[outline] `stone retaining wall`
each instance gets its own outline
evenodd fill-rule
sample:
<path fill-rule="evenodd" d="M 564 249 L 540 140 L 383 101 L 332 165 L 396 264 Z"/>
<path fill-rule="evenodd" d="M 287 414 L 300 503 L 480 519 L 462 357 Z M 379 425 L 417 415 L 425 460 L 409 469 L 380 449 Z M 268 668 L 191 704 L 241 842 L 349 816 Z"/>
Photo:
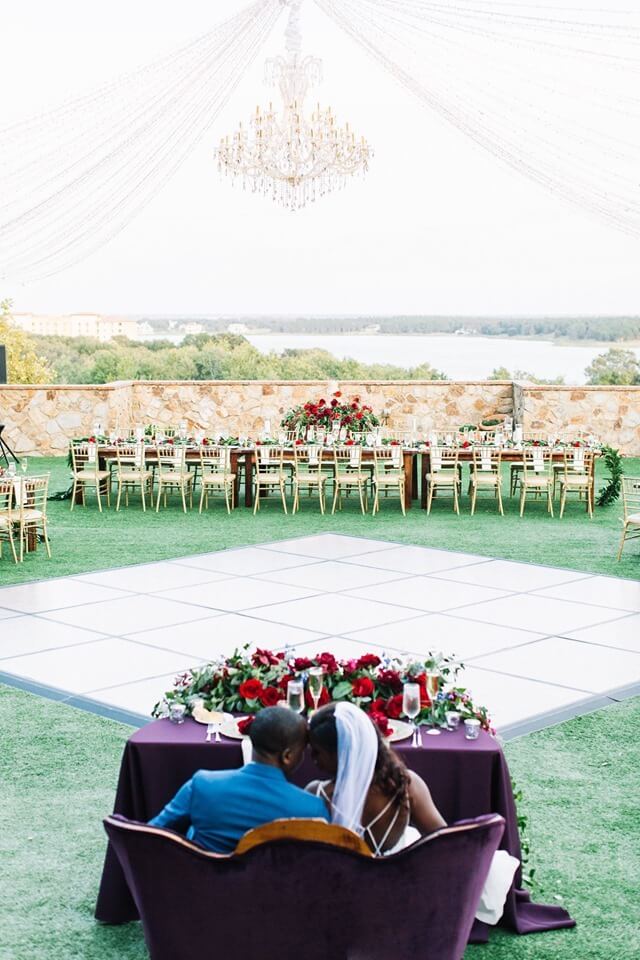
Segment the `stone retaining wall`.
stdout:
<path fill-rule="evenodd" d="M 513 415 L 524 423 L 525 431 L 590 429 L 602 439 L 630 455 L 640 455 L 640 387 L 571 387 L 541 386 L 505 381 L 371 381 L 367 382 L 289 381 L 168 381 L 158 382 L 136 381 L 102 385 L 0 386 L 0 423 L 6 424 L 5 437 L 17 453 L 29 455 L 63 455 L 71 437 L 90 435 L 97 420 L 108 430 L 124 431 L 129 426 L 151 422 L 166 426 L 186 420 L 192 430 L 253 435 L 262 430 L 265 420 L 270 420 L 274 431 L 287 409 L 308 399 L 327 398 L 334 389 L 341 389 L 345 396 L 357 395 L 378 413 L 387 412 L 391 429 L 411 431 L 414 419 L 423 431 L 433 426 L 451 429 L 494 416 Z"/>

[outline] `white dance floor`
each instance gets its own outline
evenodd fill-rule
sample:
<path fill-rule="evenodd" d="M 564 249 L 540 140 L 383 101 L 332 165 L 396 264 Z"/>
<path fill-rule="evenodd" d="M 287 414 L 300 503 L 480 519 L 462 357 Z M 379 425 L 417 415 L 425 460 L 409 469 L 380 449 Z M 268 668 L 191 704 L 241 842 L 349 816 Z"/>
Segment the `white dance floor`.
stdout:
<path fill-rule="evenodd" d="M 424 655 L 431 650 L 454 654 L 465 664 L 462 680 L 479 702 L 488 705 L 498 731 L 508 738 L 640 692 L 640 582 L 388 542 L 325 534 L 0 589 L 0 679 L 109 715 L 142 723 L 175 674 L 248 642 L 258 646 L 311 653 L 329 650 L 339 657 L 358 656 L 367 651 Z"/>

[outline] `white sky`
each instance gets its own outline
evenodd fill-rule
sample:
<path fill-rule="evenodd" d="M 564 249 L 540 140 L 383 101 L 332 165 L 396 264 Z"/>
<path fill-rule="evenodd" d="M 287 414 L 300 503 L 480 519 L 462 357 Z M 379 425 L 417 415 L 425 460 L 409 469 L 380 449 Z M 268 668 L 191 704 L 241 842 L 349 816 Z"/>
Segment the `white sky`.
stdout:
<path fill-rule="evenodd" d="M 204 142 L 152 203 L 115 239 L 81 263 L 56 276 L 25 286 L 3 283 L 0 296 L 12 296 L 16 311 L 195 314 L 236 313 L 612 314 L 640 313 L 639 242 L 557 199 L 495 160 L 413 99 L 306 0 L 302 18 L 304 50 L 324 59 L 325 81 L 317 96 L 370 141 L 376 153 L 366 178 L 294 215 L 262 197 L 246 195 L 219 177 L 211 152 L 218 139 L 272 95 L 262 84 L 263 59 L 283 48 L 284 17 Z M 0 125 L 31 115 L 171 50 L 242 7 L 246 0 L 161 0 L 113 0 L 103 5 L 77 0 L 33 0 L 22 4 L 0 0 L 3 45 L 0 66 Z"/>

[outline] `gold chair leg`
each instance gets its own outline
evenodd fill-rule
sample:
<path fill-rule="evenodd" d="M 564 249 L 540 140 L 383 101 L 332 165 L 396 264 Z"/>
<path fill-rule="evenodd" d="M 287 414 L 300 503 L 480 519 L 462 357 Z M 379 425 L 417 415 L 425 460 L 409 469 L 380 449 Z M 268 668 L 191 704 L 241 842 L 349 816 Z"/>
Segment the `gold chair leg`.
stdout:
<path fill-rule="evenodd" d="M 71 508 L 70 506 L 71 511 L 73 511 L 75 504 L 76 495 L 77 489 L 77 481 L 78 480 L 74 479 L 71 498 Z"/>
<path fill-rule="evenodd" d="M 551 488 L 549 484 L 547 487 L 547 493 L 548 511 L 553 519 L 554 516 L 553 503 L 551 495 Z"/>
<path fill-rule="evenodd" d="M 185 494 L 184 488 L 184 484 L 182 482 L 180 485 L 181 496 L 183 507 L 183 511 L 186 515 L 187 512 Z"/>
<path fill-rule="evenodd" d="M 99 510 L 99 512 L 102 512 L 101 499 L 99 480 L 96 484 L 96 492 Z"/>
<path fill-rule="evenodd" d="M 566 487 L 563 485 L 561 485 L 560 502 L 560 507 L 559 518 L 562 519 L 563 517 L 566 501 Z"/>
<path fill-rule="evenodd" d="M 501 484 L 498 484 L 496 488 L 498 502 L 500 515 L 504 517 L 504 512 L 503 505 L 501 489 Z"/>
<path fill-rule="evenodd" d="M 477 496 L 477 486 L 473 484 L 471 492 L 471 516 L 475 515 L 476 500 Z"/>
<path fill-rule="evenodd" d="M 618 553 L 617 558 L 618 563 L 621 558 L 623 550 L 624 544 L 626 540 L 627 523 L 625 522 L 623 529 L 622 536 Z"/>
<path fill-rule="evenodd" d="M 520 502 L 520 517 L 522 518 L 524 513 L 524 509 L 526 496 L 526 489 L 521 483 Z"/>

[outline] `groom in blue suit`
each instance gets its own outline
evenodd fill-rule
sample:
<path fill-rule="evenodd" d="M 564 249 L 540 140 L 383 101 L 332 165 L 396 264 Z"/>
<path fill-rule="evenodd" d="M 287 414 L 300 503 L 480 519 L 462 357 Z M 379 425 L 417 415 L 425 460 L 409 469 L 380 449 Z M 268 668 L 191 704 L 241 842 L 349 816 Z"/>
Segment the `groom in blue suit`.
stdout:
<path fill-rule="evenodd" d="M 259 712 L 252 723 L 249 733 L 253 750 L 252 762 L 239 769 L 216 771 L 199 770 L 185 783 L 160 813 L 149 822 L 152 826 L 173 828 L 186 832 L 188 838 L 204 848 L 220 853 L 232 853 L 240 839 L 248 830 L 280 818 L 314 818 L 329 819 L 327 808 L 323 800 L 308 793 L 288 782 L 287 777 L 300 765 L 307 741 L 307 724 L 300 715 L 287 708 L 269 707 Z"/>

